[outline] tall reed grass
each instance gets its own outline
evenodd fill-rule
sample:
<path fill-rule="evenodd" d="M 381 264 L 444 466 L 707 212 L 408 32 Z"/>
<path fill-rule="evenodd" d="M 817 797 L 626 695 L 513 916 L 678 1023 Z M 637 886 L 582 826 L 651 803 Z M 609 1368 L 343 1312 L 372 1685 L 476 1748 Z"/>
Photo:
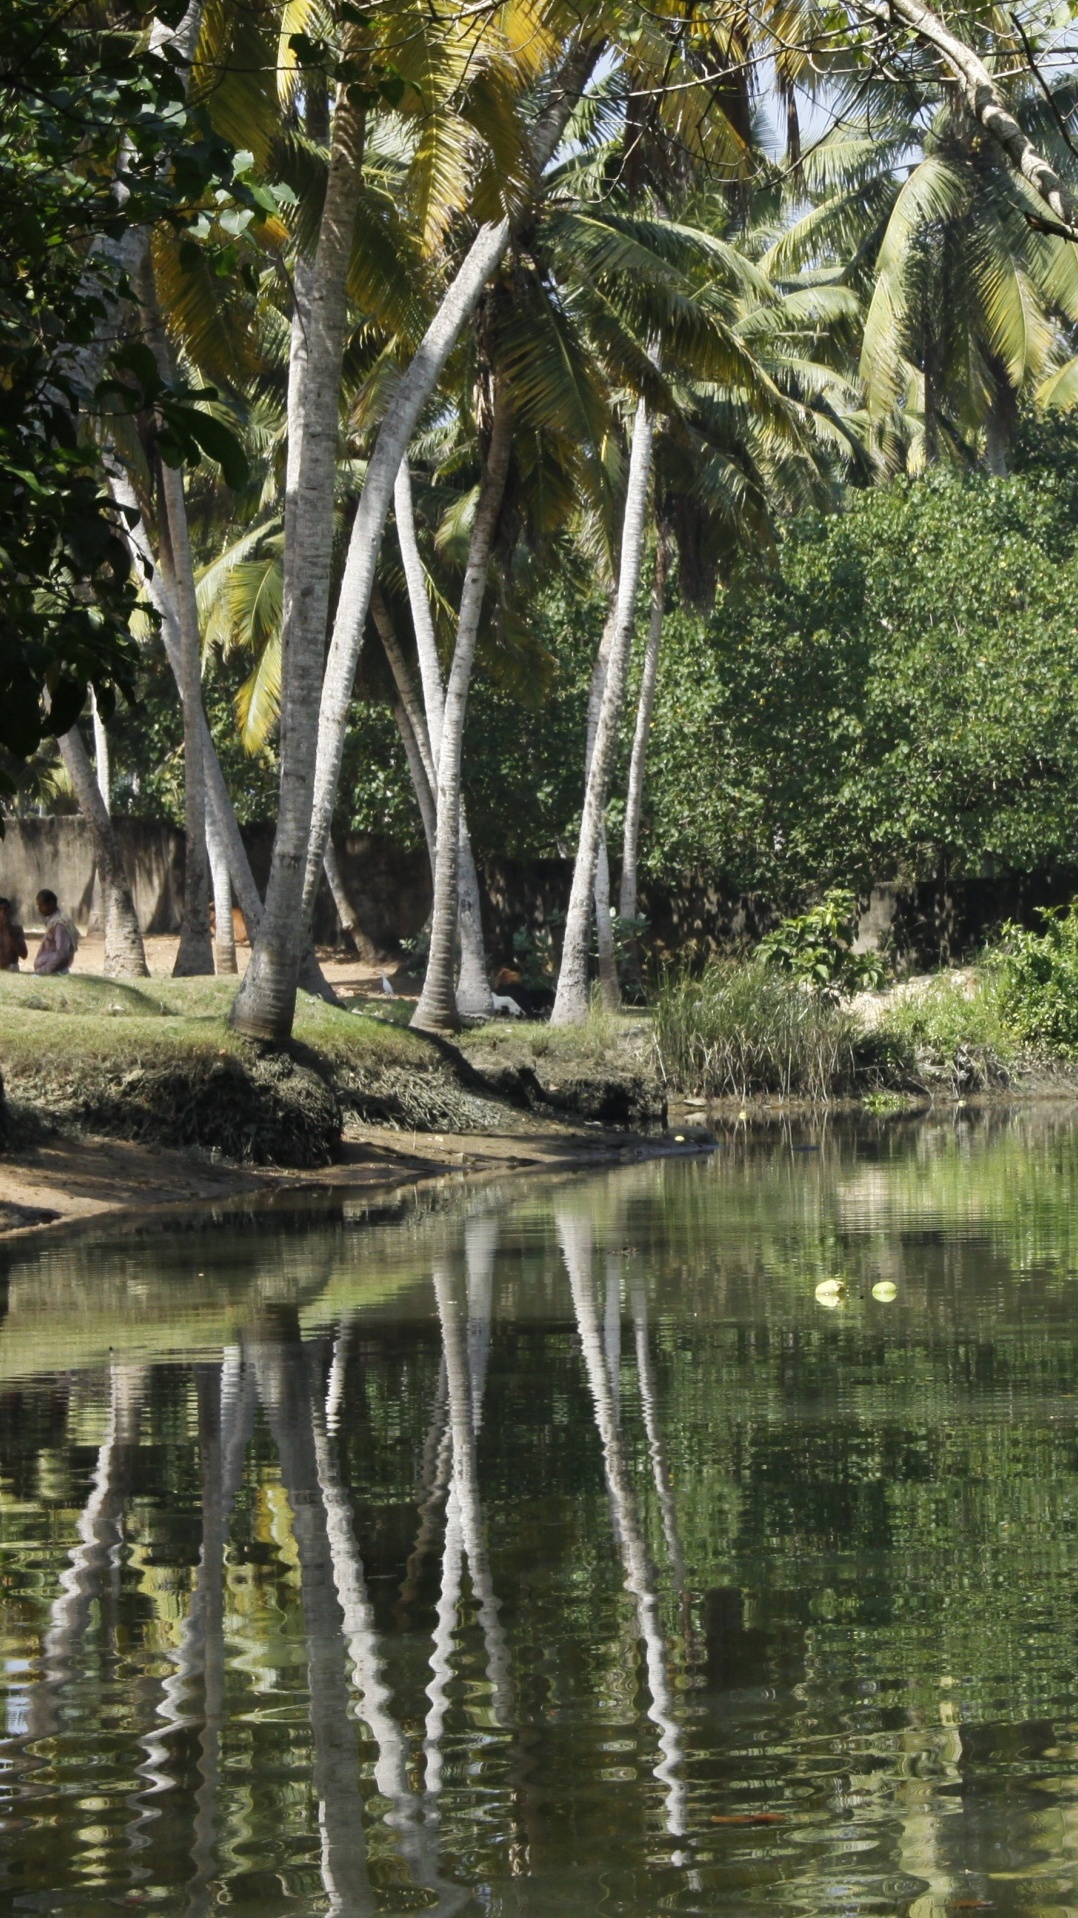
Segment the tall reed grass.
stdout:
<path fill-rule="evenodd" d="M 654 1033 L 659 1065 L 666 1081 L 680 1091 L 710 1097 L 771 1093 L 788 1098 L 823 1100 L 853 1088 L 858 1025 L 851 1015 L 809 988 L 753 961 L 715 960 L 702 975 L 669 975 L 660 988 L 655 1010 Z"/>

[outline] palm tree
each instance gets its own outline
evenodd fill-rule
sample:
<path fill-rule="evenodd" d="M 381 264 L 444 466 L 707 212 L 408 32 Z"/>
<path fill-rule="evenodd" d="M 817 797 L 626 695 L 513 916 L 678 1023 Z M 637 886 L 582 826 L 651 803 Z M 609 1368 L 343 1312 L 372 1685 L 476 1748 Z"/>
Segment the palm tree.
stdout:
<path fill-rule="evenodd" d="M 143 940 L 113 824 L 78 725 L 58 738 L 58 747 L 79 806 L 89 824 L 93 840 L 96 870 L 104 899 L 105 939 L 105 977 L 149 977 Z"/>
<path fill-rule="evenodd" d="M 859 361 L 869 416 L 891 461 L 901 454 L 914 472 L 939 457 L 982 457 L 991 472 L 1004 473 L 1020 395 L 1034 393 L 1068 350 L 1066 330 L 1078 316 L 1078 263 L 1068 242 L 1029 223 L 1034 197 L 983 133 L 963 100 L 930 74 L 888 100 L 885 115 L 839 125 L 802 160 L 798 189 L 811 203 L 771 245 L 761 264 L 779 281 L 804 285 L 830 278 L 854 288 L 866 304 Z M 1017 112 L 1049 148 L 1062 173 L 1078 180 L 1078 169 L 1046 100 L 1028 86 Z M 1051 100 L 1062 124 L 1074 103 L 1070 81 Z"/>
<path fill-rule="evenodd" d="M 509 243 L 509 218 L 501 216 L 482 227 L 400 382 L 378 434 L 352 530 L 324 675 L 322 669 L 328 605 L 328 569 L 316 595 L 295 598 L 305 613 L 294 644 L 291 633 L 293 599 L 287 588 L 282 683 L 281 809 L 265 912 L 250 966 L 232 1012 L 237 1029 L 262 1037 L 282 1037 L 291 1029 L 298 969 L 331 823 L 350 698 L 383 527 L 389 509 L 394 478 L 419 415 L 487 277 Z M 449 75 L 446 100 L 458 86 L 462 67 L 484 64 L 495 33 L 468 16 L 448 25 L 431 18 L 422 80 Z M 568 115 L 572 92 L 565 81 L 544 121 L 536 158 L 544 164 Z M 320 459 L 318 491 L 322 549 L 328 555 L 325 528 L 331 517 L 326 491 L 333 475 Z M 427 150 L 420 141 L 421 177 L 431 176 L 430 131 L 444 122 L 426 98 Z M 311 295 L 324 303 L 329 256 L 316 252 Z M 318 385 L 300 390 L 297 382 L 289 433 L 311 406 Z M 487 61 L 491 81 L 515 78 L 512 60 Z M 415 58 L 424 35 L 418 18 L 415 33 L 404 38 L 408 58 Z M 286 521 L 286 578 L 299 527 Z M 327 390 L 323 441 L 328 456 L 331 423 Z M 333 383 L 332 438 L 336 438 L 337 381 Z M 382 9 L 378 21 L 391 31 L 390 9 Z M 507 84 L 498 98 L 511 105 L 513 88 Z M 339 319 L 343 335 L 343 276 Z M 329 236 L 324 210 L 320 233 Z M 326 209 L 336 204 L 327 188 Z"/>
<path fill-rule="evenodd" d="M 638 910 L 638 863 L 640 831 L 643 808 L 645 765 L 658 678 L 659 656 L 666 599 L 666 577 L 669 560 L 668 537 L 660 526 L 656 540 L 649 617 L 631 750 L 626 796 L 618 912 L 623 923 L 630 924 L 636 919 Z M 638 956 L 633 965 L 639 969 Z"/>
<path fill-rule="evenodd" d="M 469 917 L 474 905 L 459 890 L 461 775 L 464 723 L 484 593 L 508 477 L 512 446 L 512 415 L 508 393 L 495 371 L 492 378 L 489 441 L 473 524 L 452 663 L 446 687 L 437 770 L 436 870 L 429 957 L 422 992 L 412 1023 L 421 1028 L 452 1029 L 459 1020 L 457 995 L 453 987 L 453 960 L 458 913 Z M 490 1014 L 490 985 L 484 976 L 478 979 L 462 978 L 461 994 L 465 1009 Z"/>
<path fill-rule="evenodd" d="M 811 443 L 818 416 L 804 403 L 808 369 L 791 355 L 790 337 L 806 336 L 805 316 L 784 303 L 746 256 L 717 234 L 671 221 L 587 209 L 564 220 L 586 297 L 594 312 L 608 353 L 612 346 L 640 392 L 627 475 L 617 589 L 612 604 L 602 696 L 587 771 L 586 791 L 553 1018 L 557 1024 L 578 1022 L 586 1016 L 591 917 L 605 811 L 618 734 L 647 528 L 654 408 L 670 421 L 669 433 L 694 449 L 703 477 L 695 488 L 699 501 L 724 493 L 726 519 L 745 518 L 745 500 L 760 496 L 762 471 L 785 462 L 812 469 Z M 617 298 L 623 310 L 616 335 L 611 324 Z M 649 352 L 638 343 L 641 331 L 655 341 Z M 668 377 L 658 370 L 660 341 Z M 615 291 L 623 274 L 626 291 Z"/>

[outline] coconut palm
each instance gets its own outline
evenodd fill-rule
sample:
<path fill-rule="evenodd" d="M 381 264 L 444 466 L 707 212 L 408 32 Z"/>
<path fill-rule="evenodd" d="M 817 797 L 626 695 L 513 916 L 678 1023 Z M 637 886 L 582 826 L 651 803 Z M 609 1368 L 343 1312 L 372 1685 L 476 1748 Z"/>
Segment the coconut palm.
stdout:
<path fill-rule="evenodd" d="M 414 179 L 435 179 L 425 229 L 434 244 L 444 220 L 469 198 L 473 184 L 500 201 L 496 218 L 480 229 L 463 281 L 458 273 L 398 385 L 379 432 L 353 526 L 325 672 L 323 666 L 328 596 L 332 483 L 331 437 L 335 448 L 345 310 L 343 222 L 334 253 L 326 210 L 334 208 L 332 159 L 323 210 L 311 276 L 311 297 L 323 313 L 333 267 L 333 354 L 324 357 L 323 384 L 309 382 L 300 327 L 293 330 L 295 381 L 290 380 L 289 459 L 305 509 L 318 514 L 318 580 L 309 580 L 310 554 L 303 553 L 303 581 L 289 589 L 290 565 L 303 546 L 299 521 L 286 515 L 280 811 L 266 906 L 259 937 L 231 1016 L 239 1029 L 263 1037 L 282 1037 L 291 1027 L 298 970 L 331 822 L 350 698 L 378 552 L 395 473 L 419 415 L 489 270 L 509 242 L 509 216 L 505 209 L 521 179 L 522 141 L 517 137 L 517 164 L 475 169 L 468 163 L 478 140 L 482 155 L 509 161 L 517 122 L 513 103 L 536 70 L 548 70 L 560 50 L 535 20 L 517 50 L 497 19 L 468 13 L 445 21 L 417 7 L 410 11 L 408 35 L 401 35 L 397 8 L 378 9 L 377 26 L 391 38 L 397 81 L 412 87 L 423 112 Z M 298 432 L 316 454 L 312 484 L 300 483 L 304 464 L 292 442 Z M 314 441 L 307 439 L 307 416 L 317 392 L 325 412 Z M 555 143 L 569 108 L 559 96 L 546 138 Z M 463 165 L 450 166 L 453 141 L 442 137 L 441 128 L 454 128 Z M 478 109 L 489 130 L 485 143 L 465 115 Z M 334 117 L 335 144 L 343 94 Z"/>
<path fill-rule="evenodd" d="M 935 459 L 982 457 L 990 471 L 1003 473 L 1021 396 L 1035 393 L 1068 351 L 1066 330 L 1078 317 L 1078 262 L 1068 242 L 1029 223 L 1036 198 L 983 133 L 962 99 L 932 77 L 889 100 L 886 115 L 838 126 L 801 163 L 799 189 L 812 203 L 773 241 L 761 264 L 785 284 L 838 280 L 856 290 L 866 305 L 859 360 L 869 416 L 891 460 L 901 457 L 914 472 Z M 1052 106 L 1029 86 L 1018 108 L 1022 122 L 1048 150 L 1064 175 L 1078 180 L 1078 166 L 1059 130 L 1074 107 L 1073 82 L 1055 88 Z"/>

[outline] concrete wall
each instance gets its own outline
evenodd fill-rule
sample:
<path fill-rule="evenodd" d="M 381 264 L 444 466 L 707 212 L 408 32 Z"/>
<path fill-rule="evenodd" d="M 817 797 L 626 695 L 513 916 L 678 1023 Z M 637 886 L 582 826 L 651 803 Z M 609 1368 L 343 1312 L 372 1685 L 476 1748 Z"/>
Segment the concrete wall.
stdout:
<path fill-rule="evenodd" d="M 886 944 L 903 965 L 914 970 L 959 961 L 971 955 L 1007 918 L 1037 927 L 1039 906 L 1064 904 L 1078 894 L 1077 871 L 878 885 L 865 902 L 857 943 L 862 948 Z M 36 925 L 35 893 L 49 886 L 83 931 L 100 926 L 99 900 L 95 899 L 92 844 L 88 826 L 79 816 L 7 819 L 0 847 L 0 894 L 11 897 L 24 924 Z M 431 907 L 430 873 L 425 850 L 402 852 L 389 839 L 353 833 L 336 842 L 348 893 L 371 942 L 388 959 L 422 928 Z M 667 958 L 700 958 L 752 942 L 776 922 L 775 908 L 762 898 L 737 894 L 709 875 L 689 876 L 677 889 L 643 884 L 640 898 L 654 944 Z M 524 928 L 537 937 L 549 936 L 557 954 L 572 877 L 571 860 L 489 860 L 480 865 L 485 937 L 494 967 L 513 960 L 512 934 Z M 183 897 L 183 836 L 170 827 L 120 817 L 114 822 L 143 931 L 173 932 L 179 929 Z M 255 878 L 264 892 L 272 849 L 273 825 L 267 822 L 242 829 Z M 339 935 L 336 914 L 324 880 L 315 907 L 315 936 L 319 943 L 333 944 Z"/>
<path fill-rule="evenodd" d="M 100 892 L 95 886 L 92 839 L 87 822 L 76 814 L 7 819 L 0 847 L 0 894 L 13 900 L 16 918 L 29 927 L 39 923 L 34 901 L 38 889 L 49 887 L 83 932 L 102 930 Z M 374 945 L 388 957 L 419 930 L 429 913 L 431 894 L 429 866 L 425 851 L 402 852 L 389 841 L 354 833 L 337 841 L 341 869 L 354 906 Z M 146 933 L 178 932 L 183 906 L 184 848 L 183 835 L 171 827 L 120 817 L 114 823 L 141 928 Z M 242 830 L 256 881 L 264 893 L 273 843 L 273 823 L 259 823 Z M 315 932 L 318 942 L 332 944 L 338 936 L 338 921 L 325 881 L 316 902 Z"/>
<path fill-rule="evenodd" d="M 75 815 L 4 819 L 5 833 L 0 843 L 0 894 L 12 898 L 16 917 L 26 926 L 40 921 L 33 899 L 40 888 L 50 888 L 83 932 L 101 927 L 100 891 L 95 887 L 92 837 L 87 822 Z M 145 932 L 169 932 L 179 927 L 183 894 L 183 836 L 166 826 L 118 817 L 115 826 L 140 924 Z"/>

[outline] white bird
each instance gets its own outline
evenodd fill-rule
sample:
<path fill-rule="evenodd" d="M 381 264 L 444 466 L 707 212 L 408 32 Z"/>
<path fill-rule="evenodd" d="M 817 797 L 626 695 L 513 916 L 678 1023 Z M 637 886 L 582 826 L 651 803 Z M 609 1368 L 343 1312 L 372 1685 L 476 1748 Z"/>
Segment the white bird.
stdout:
<path fill-rule="evenodd" d="M 381 990 L 383 995 L 391 997 L 397 996 L 386 972 L 382 969 L 381 974 Z"/>
<path fill-rule="evenodd" d="M 492 993 L 492 1004 L 495 1014 L 503 1014 L 516 1018 L 523 1016 L 523 1011 L 519 1004 L 510 996 Z"/>

